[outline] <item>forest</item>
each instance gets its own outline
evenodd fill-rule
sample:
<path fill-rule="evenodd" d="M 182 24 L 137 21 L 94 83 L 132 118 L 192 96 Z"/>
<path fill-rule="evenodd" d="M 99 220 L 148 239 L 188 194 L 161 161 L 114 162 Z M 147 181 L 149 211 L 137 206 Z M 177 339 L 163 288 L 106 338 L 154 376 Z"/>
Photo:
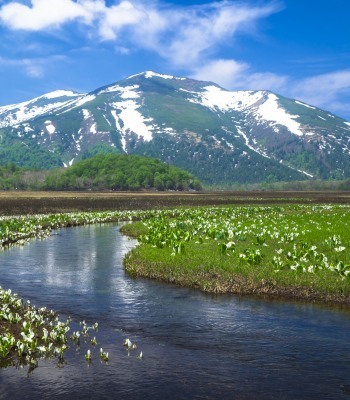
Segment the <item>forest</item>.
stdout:
<path fill-rule="evenodd" d="M 93 157 L 77 162 L 68 168 L 63 168 L 47 171 L 26 171 L 13 164 L 0 168 L 0 189 L 64 190 L 157 190 L 161 191 L 168 190 L 184 191 L 193 190 L 200 190 L 202 186 L 199 180 L 187 172 L 177 167 L 165 163 L 156 159 L 142 156 L 113 154 L 100 154 Z"/>

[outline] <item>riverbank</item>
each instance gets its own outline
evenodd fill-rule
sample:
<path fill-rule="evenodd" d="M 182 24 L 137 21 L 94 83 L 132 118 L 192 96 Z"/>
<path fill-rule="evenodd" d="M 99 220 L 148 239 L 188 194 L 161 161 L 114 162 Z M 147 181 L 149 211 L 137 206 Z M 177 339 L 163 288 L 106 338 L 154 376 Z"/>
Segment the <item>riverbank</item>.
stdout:
<path fill-rule="evenodd" d="M 70 328 L 70 320 L 63 322 L 59 321 L 58 317 L 54 311 L 35 307 L 12 292 L 10 288 L 3 289 L 0 285 L 0 367 L 17 366 L 28 366 L 30 373 L 37 365 L 37 360 L 41 358 L 56 358 L 59 366 L 64 365 L 64 354 L 68 347 L 68 332 Z M 157 211 L 117 211 L 111 212 L 80 213 L 20 216 L 16 217 L 0 217 L 0 251 L 15 245 L 22 245 L 27 241 L 34 238 L 40 239 L 49 236 L 52 230 L 56 229 L 89 224 L 137 220 L 157 215 Z M 70 338 L 72 342 L 76 344 L 80 342 L 80 337 L 84 338 L 91 327 L 87 327 L 83 322 L 81 331 L 73 333 Z M 100 353 L 100 358 L 106 361 L 106 353 Z"/>
<path fill-rule="evenodd" d="M 325 206 L 245 207 L 210 209 L 194 212 L 188 211 L 172 220 L 166 218 L 128 225 L 122 228 L 123 233 L 139 238 L 141 244 L 129 253 L 125 259 L 125 267 L 127 272 L 136 277 L 144 277 L 202 290 L 211 293 L 226 293 L 337 304 L 350 305 L 350 260 L 346 246 L 350 241 L 350 237 L 346 227 L 350 221 L 349 207 Z"/>
<path fill-rule="evenodd" d="M 4 248 L 16 243 L 21 244 L 32 238 L 42 238 L 48 236 L 52 229 L 89 224 L 125 221 L 139 221 L 123 226 L 122 233 L 139 238 L 140 245 L 127 254 L 124 261 L 126 271 L 133 277 L 145 277 L 213 293 L 227 293 L 338 304 L 350 306 L 350 253 L 347 248 L 350 242 L 350 233 L 347 228 L 350 223 L 350 205 L 286 205 L 185 208 L 181 207 L 166 210 L 122 211 L 88 213 L 84 212 L 67 214 L 33 215 L 18 217 L 0 217 L 0 242 Z M 35 365 L 35 358 L 40 351 L 45 352 L 42 341 L 45 336 L 42 324 L 39 333 L 34 333 L 31 319 L 41 311 L 27 307 L 28 314 L 18 298 L 11 300 L 19 310 L 9 308 L 4 298 L 12 294 L 8 290 L 0 300 L 0 360 L 14 357 L 20 349 L 17 337 L 27 338 L 23 344 L 34 343 L 32 352 L 28 353 L 28 346 L 24 352 L 28 363 Z M 58 353 L 65 350 L 66 336 Z M 68 324 L 58 324 L 59 329 L 66 329 Z"/>

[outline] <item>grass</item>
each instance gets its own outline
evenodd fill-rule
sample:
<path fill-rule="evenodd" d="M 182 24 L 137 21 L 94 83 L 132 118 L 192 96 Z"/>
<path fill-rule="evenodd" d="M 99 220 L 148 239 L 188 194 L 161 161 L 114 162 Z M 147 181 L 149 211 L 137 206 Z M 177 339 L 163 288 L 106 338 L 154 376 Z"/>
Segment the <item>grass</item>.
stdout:
<path fill-rule="evenodd" d="M 183 214 L 174 219 L 152 220 L 124 226 L 122 230 L 126 234 L 139 237 L 141 244 L 125 257 L 125 268 L 133 276 L 141 276 L 187 286 L 214 293 L 233 293 L 299 299 L 335 303 L 350 304 L 350 255 L 348 251 L 350 244 L 350 234 L 347 228 L 350 222 L 350 209 L 344 206 L 286 206 L 282 207 L 256 207 L 214 208 L 198 210 L 183 210 Z"/>
<path fill-rule="evenodd" d="M 232 196 L 209 196 L 210 201 L 218 202 L 221 207 L 202 207 L 184 208 L 182 202 L 172 209 L 141 211 L 124 211 L 7 217 L 0 217 L 0 245 L 7 246 L 14 243 L 22 243 L 30 238 L 47 236 L 52 229 L 77 225 L 117 221 L 137 221 L 122 227 L 122 233 L 139 238 L 140 245 L 127 254 L 124 260 L 125 269 L 134 277 L 141 276 L 190 287 L 213 293 L 230 293 L 341 304 L 350 305 L 350 206 L 346 205 L 311 205 L 223 206 Z M 67 347 L 69 322 L 62 323 L 55 319 L 53 342 L 48 342 L 44 328 L 49 332 L 54 313 L 45 309 L 39 310 L 25 303 L 9 291 L 0 289 L 0 367 L 22 363 L 29 365 L 30 369 L 37 367 L 37 358 L 56 357 L 59 363 L 64 362 L 63 355 Z M 152 200 L 149 204 L 149 197 L 140 195 L 140 199 L 147 203 L 147 208 L 151 208 L 156 195 L 150 195 Z M 77 332 L 73 332 L 72 341 L 78 341 Z M 42 199 L 49 201 L 51 197 L 37 194 Z M 129 202 L 132 194 L 121 196 Z M 198 201 L 196 196 L 188 195 L 191 200 Z M 186 198 L 183 194 L 172 199 L 182 199 Z M 100 357 L 108 358 L 108 353 L 101 353 Z M 82 333 L 91 328 L 83 326 Z M 87 195 L 73 195 L 80 199 Z M 90 352 L 85 358 L 89 361 Z"/>

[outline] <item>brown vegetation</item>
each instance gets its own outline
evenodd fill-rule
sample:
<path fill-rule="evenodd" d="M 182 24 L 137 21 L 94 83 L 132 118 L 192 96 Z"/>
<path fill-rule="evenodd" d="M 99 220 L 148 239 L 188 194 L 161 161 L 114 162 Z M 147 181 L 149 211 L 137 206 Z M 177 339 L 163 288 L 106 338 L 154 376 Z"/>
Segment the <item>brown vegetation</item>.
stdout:
<path fill-rule="evenodd" d="M 316 191 L 312 192 L 270 191 L 263 191 L 211 192 L 193 192 L 189 193 L 179 192 L 31 192 L 9 191 L 0 193 L 0 215 L 10 215 L 86 211 L 121 210 L 150 209 L 172 207 L 213 205 L 285 204 L 289 203 L 304 204 L 314 204 L 327 203 L 350 204 L 350 192 L 345 191 L 327 192 Z"/>

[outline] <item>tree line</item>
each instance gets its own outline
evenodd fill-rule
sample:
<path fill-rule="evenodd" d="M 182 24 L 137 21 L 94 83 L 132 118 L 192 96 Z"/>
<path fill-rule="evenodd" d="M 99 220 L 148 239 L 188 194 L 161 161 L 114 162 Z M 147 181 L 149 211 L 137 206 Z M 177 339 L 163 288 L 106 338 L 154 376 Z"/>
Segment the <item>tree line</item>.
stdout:
<path fill-rule="evenodd" d="M 176 190 L 180 191 L 189 190 L 201 190 L 201 182 L 189 173 L 177 167 L 165 163 L 157 159 L 142 156 L 132 155 L 110 154 L 100 154 L 93 157 L 78 162 L 72 166 L 64 170 L 60 169 L 52 172 L 46 177 L 44 187 L 49 190 L 133 190 L 154 189 L 162 191 L 165 190 Z"/>

